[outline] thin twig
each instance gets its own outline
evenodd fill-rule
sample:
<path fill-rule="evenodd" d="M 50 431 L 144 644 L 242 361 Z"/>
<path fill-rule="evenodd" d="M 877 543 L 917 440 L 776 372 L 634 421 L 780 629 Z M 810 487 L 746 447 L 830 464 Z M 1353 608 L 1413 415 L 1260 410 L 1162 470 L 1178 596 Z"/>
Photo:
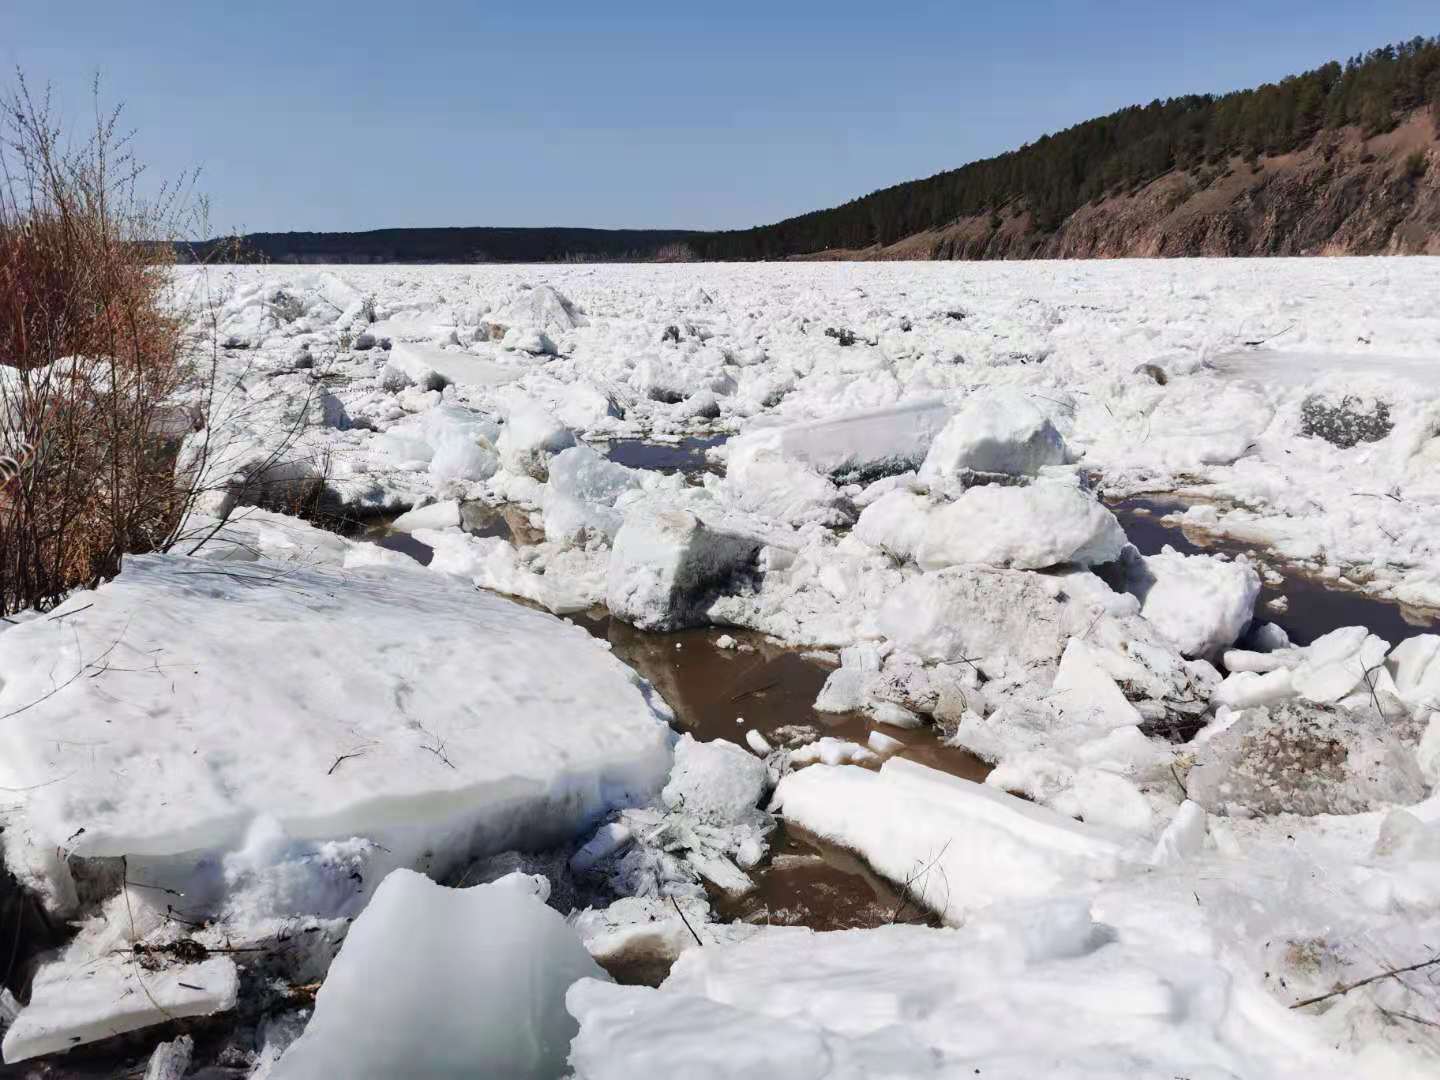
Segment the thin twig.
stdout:
<path fill-rule="evenodd" d="M 1397 494 L 1393 492 L 1377 493 L 1356 492 L 1350 494 L 1354 497 L 1387 498 L 1398 503 L 1403 503 L 1403 499 Z"/>
<path fill-rule="evenodd" d="M 94 659 L 88 662 L 82 661 L 74 674 L 64 682 L 54 687 L 50 691 L 33 701 L 0 716 L 0 720 L 5 720 L 24 712 L 50 699 L 77 680 L 87 671 L 105 659 L 120 643 L 121 638 L 117 638 L 111 645 Z"/>
<path fill-rule="evenodd" d="M 176 1018 L 158 1002 L 137 971 L 133 971 L 136 981 L 155 1009 L 168 1019 L 173 1022 Z M 122 885 L 122 893 L 124 897 L 129 921 L 132 943 L 139 944 L 136 934 L 133 912 L 127 888 Z M 122 880 L 128 880 L 128 856 L 122 856 Z"/>
<path fill-rule="evenodd" d="M 673 893 L 670 897 L 673 906 L 684 924 L 696 941 L 697 945 L 703 947 L 704 943 L 688 921 L 680 907 Z"/>
<path fill-rule="evenodd" d="M 1440 1022 L 1430 1020 L 1402 1011 L 1387 1009 L 1382 1007 L 1378 1010 L 1388 1018 L 1395 1018 L 1402 1019 L 1427 1026 L 1432 1027 L 1440 1028 Z"/>
<path fill-rule="evenodd" d="M 1352 983 L 1341 986 L 1327 993 L 1306 999 L 1291 1005 L 1291 1009 L 1301 1008 L 1342 995 L 1350 991 L 1384 979 L 1397 977 L 1402 974 L 1423 969 L 1440 963 L 1440 954 L 1428 960 L 1403 967 L 1389 969 Z"/>
<path fill-rule="evenodd" d="M 88 609 L 94 606 L 93 602 L 71 611 L 50 616 L 46 621 L 57 621 Z"/>
<path fill-rule="evenodd" d="M 761 693 L 779 684 L 780 680 L 777 679 L 757 687 L 751 688 L 736 694 L 728 700 L 731 704 L 749 696 Z"/>
<path fill-rule="evenodd" d="M 457 769 L 449 759 L 445 752 L 445 744 L 437 739 L 437 743 L 433 746 L 426 744 L 422 744 L 420 748 L 435 755 L 438 759 L 453 770 Z"/>
<path fill-rule="evenodd" d="M 1173 762 L 1169 766 L 1171 774 L 1181 791 L 1184 798 L 1188 800 L 1188 792 L 1185 785 L 1179 775 Z"/>
<path fill-rule="evenodd" d="M 906 879 L 902 887 L 901 900 L 893 912 L 890 920 L 891 924 L 895 923 L 911 899 L 910 894 L 912 884 L 926 875 L 944 855 L 950 845 L 951 841 L 947 840 L 935 857 L 927 864 Z"/>
<path fill-rule="evenodd" d="M 157 885 L 126 880 L 124 883 L 127 887 L 131 887 L 149 889 L 159 891 L 180 898 L 184 899 L 184 894 L 174 889 Z"/>
<path fill-rule="evenodd" d="M 1259 339 L 1246 341 L 1242 342 L 1245 346 L 1252 347 L 1258 346 L 1270 341 L 1294 329 L 1298 324 L 1293 322 L 1291 325 L 1275 333 Z"/>
<path fill-rule="evenodd" d="M 361 756 L 367 751 L 364 748 L 356 751 L 339 755 L 327 771 L 327 775 L 333 775 L 337 768 L 343 761 Z"/>
<path fill-rule="evenodd" d="M 1374 673 L 1384 667 L 1383 659 L 1378 665 L 1364 669 L 1363 677 L 1369 690 L 1374 704 L 1381 718 L 1385 720 L 1385 715 L 1376 691 L 1375 681 L 1372 677 Z"/>

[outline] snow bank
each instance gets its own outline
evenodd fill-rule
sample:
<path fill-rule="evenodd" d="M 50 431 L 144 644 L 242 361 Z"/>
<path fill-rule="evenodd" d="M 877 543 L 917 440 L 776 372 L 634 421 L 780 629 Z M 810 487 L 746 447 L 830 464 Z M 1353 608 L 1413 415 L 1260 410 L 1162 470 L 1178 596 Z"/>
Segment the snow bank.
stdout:
<path fill-rule="evenodd" d="M 766 838 L 775 826 L 774 818 L 759 807 L 771 785 L 767 764 L 732 742 L 717 740 L 701 743 L 686 733 L 677 741 L 672 772 L 655 806 L 625 809 L 613 814 L 569 859 L 570 870 L 591 884 L 602 884 L 615 897 L 684 900 L 700 907 L 702 918 L 708 918 L 707 892 L 703 882 L 725 894 L 741 896 L 755 888 L 746 871 L 760 863 L 767 848 Z M 654 923 L 654 906 L 641 905 L 585 918 L 587 943 L 607 954 L 619 954 L 632 945 L 642 950 L 646 967 L 673 955 L 678 926 L 657 934 L 631 923 Z"/>
<path fill-rule="evenodd" d="M 577 1025 L 565 1012 L 564 995 L 575 980 L 606 978 L 562 917 L 544 904 L 545 880 L 514 874 L 493 884 L 448 890 L 417 874 L 399 869 L 386 877 L 353 927 L 317 995 L 312 1019 L 271 1072 L 271 1080 L 438 1078 L 485 1076 L 549 1079 L 562 1072 Z"/>
<path fill-rule="evenodd" d="M 853 536 L 867 545 L 900 560 L 912 559 L 924 539 L 934 505 L 930 497 L 902 488 L 883 493 L 863 509 L 853 529 Z"/>
<path fill-rule="evenodd" d="M 808 465 L 784 456 L 777 439 L 768 438 L 740 442 L 728 448 L 726 475 L 724 485 L 727 498 L 740 510 L 774 521 L 797 525 L 808 523 L 835 525 L 849 521 L 843 498 L 835 484 Z"/>
<path fill-rule="evenodd" d="M 1075 726 L 1104 731 L 1139 725 L 1143 718 L 1121 689 L 1109 668 L 1108 658 L 1102 651 L 1079 637 L 1071 637 L 1062 655 L 1052 689 L 1054 706 L 1059 715 Z"/>
<path fill-rule="evenodd" d="M 1432 372 L 1440 265 L 1422 260 L 1190 260 L 1180 263 L 551 267 L 537 289 L 529 268 L 236 268 L 222 331 L 253 347 L 222 358 L 238 406 L 231 478 L 253 468 L 281 485 L 313 484 L 328 465 L 327 491 L 350 509 L 400 511 L 433 499 L 517 503 L 548 538 L 537 545 L 421 528 L 441 569 L 562 611 L 605 600 L 612 568 L 645 617 L 744 625 L 798 643 L 846 649 L 822 701 L 908 724 L 933 715 L 956 742 L 998 763 L 990 778 L 1087 823 L 1049 816 L 1038 843 L 1011 802 L 994 822 L 981 795 L 893 795 L 894 776 L 835 782 L 819 764 L 791 776 L 800 811 L 815 784 L 814 810 L 905 880 L 956 836 L 973 839 L 977 864 L 936 863 L 921 888 L 1008 889 L 1080 889 L 1116 936 L 1074 986 L 1050 968 L 1027 989 L 1036 1027 L 994 1023 L 1017 1054 L 1059 1038 L 1062 1065 L 1113 1076 L 1165 1049 L 1159 1075 L 1284 1075 L 1309 1061 L 1296 1050 L 1272 1055 L 1250 1023 L 1309 1045 L 1274 1005 L 1373 974 L 1382 961 L 1425 957 L 1438 929 L 1431 817 L 1388 805 L 1414 796 L 1440 765 L 1433 641 L 1389 645 L 1360 628 L 1296 649 L 1271 635 L 1225 651 L 1226 682 L 1207 661 L 1240 633 L 1254 582 L 1235 564 L 1158 556 L 1144 597 L 1061 565 L 1113 559 L 1121 540 L 1107 513 L 1076 485 L 1076 460 L 1108 498 L 1185 488 L 1216 499 L 1186 518 L 1373 596 L 1440 605 L 1440 395 Z M 706 888 L 741 893 L 763 848 L 764 813 L 743 829 L 659 803 L 613 812 L 591 841 L 587 882 L 637 894 L 599 937 L 656 942 L 656 964 L 693 943 L 671 902 L 704 912 Z M 240 817 L 246 843 L 213 862 L 250 911 L 314 903 L 351 914 L 369 887 L 347 891 L 351 871 L 376 881 L 388 864 L 366 836 L 296 838 Z M 725 477 L 630 478 L 513 425 L 502 464 L 499 421 L 521 407 L 541 410 L 540 437 L 567 428 L 623 439 L 734 433 Z M 413 687 L 441 683 L 456 702 L 470 689 L 423 666 L 431 653 L 459 672 L 469 660 L 438 640 L 450 617 L 416 641 L 387 620 L 371 636 L 386 658 L 338 669 L 305 702 L 336 741 L 339 723 L 316 702 L 336 685 L 410 705 Z M 1424 1037 L 1395 1014 L 1431 1015 L 1397 979 L 1350 992 L 1310 1024 L 1335 1046 Z M 114 694 L 111 726 L 128 746 L 134 705 L 162 714 L 172 659 L 183 692 L 201 666 L 162 654 L 157 676 L 118 647 L 109 668 L 84 682 Z M 257 525 L 226 528 L 234 556 L 352 568 L 377 548 Z M 716 532 L 754 541 L 754 563 L 690 544 L 691 528 L 610 551 L 640 508 L 687 513 Z M 1093 994 L 1124 1003 L 1152 954 L 1168 980 L 1164 1028 L 1127 1018 L 1119 1033 L 1088 1016 Z M 421 835 L 440 837 L 439 858 L 475 837 L 426 821 L 393 850 L 414 865 Z M 827 1016 L 862 1016 L 893 968 L 853 983 Z M 0 755 L 0 785 L 69 782 L 66 770 L 34 768 Z M 1053 854 L 1070 827 L 1115 844 L 1116 877 L 1093 850 Z M 644 1013 L 648 1037 L 682 1064 L 700 1041 L 668 1039 L 680 1027 Z M 1072 1013 L 1108 1035 L 1106 1057 L 1063 1041 Z M 24 850 L 43 878 L 65 866 L 49 828 Z M 251 669 L 285 668 L 287 626 L 274 623 L 270 653 L 243 652 Z M 742 1002 L 734 1048 L 773 1019 Z M 47 693 L 50 658 L 27 652 L 32 692 Z M 47 627 L 82 629 L 82 660 L 99 652 L 79 611 Z M 910 1049 L 867 1031 L 867 1044 L 908 1066 Z M 1177 781 L 1219 813 L 1175 809 Z M 1192 745 L 1166 744 L 1141 730 L 1187 734 L 1213 718 Z M 277 436 L 300 425 L 300 446 L 272 461 Z M 394 676 L 380 687 L 347 674 L 373 665 Z M 512 738 L 497 721 L 471 758 Z M 1052 1015 L 1035 1002 L 1062 983 L 1070 989 Z M 1025 1058 L 1012 1072 L 1035 1076 L 1061 1067 Z M 803 1024 L 796 1045 L 840 1045 Z M 48 749 L 67 770 L 82 752 L 68 743 Z M 130 776 L 156 770 L 139 754 L 117 764 Z M 359 330 L 379 338 L 374 349 L 350 349 Z M 190 698 L 226 721 L 237 709 Z M 249 612 L 225 587 L 216 606 Z M 1349 1075 L 1400 1075 L 1370 1062 Z M 311 608 L 342 602 L 306 588 Z M 424 627 L 426 600 L 403 618 Z M 323 774 L 348 745 L 308 768 Z M 954 1064 L 932 1055 L 910 1072 Z M 343 655 L 360 654 L 339 622 Z M 711 1013 L 695 1014 L 713 1046 Z M 508 666 L 536 670 L 517 650 Z M 856 747 L 830 743 L 832 761 Z"/>
<path fill-rule="evenodd" d="M 500 324 L 559 334 L 585 324 L 587 320 L 572 301 L 549 284 L 541 284 L 533 287 L 524 286 L 514 298 L 494 311 L 490 317 Z"/>
<path fill-rule="evenodd" d="M 459 527 L 461 522 L 461 509 L 458 501 L 453 499 L 440 501 L 410 510 L 394 519 L 389 526 L 392 531 L 408 533 L 423 529 L 432 529 L 441 530 Z"/>
<path fill-rule="evenodd" d="M 1187 790 L 1192 799 L 1210 811 L 1241 816 L 1256 814 L 1350 814 L 1420 801 L 1428 790 L 1412 742 L 1403 737 L 1402 726 L 1380 717 L 1291 701 L 1248 709 L 1229 718 L 1205 738 L 1196 751 Z"/>
<path fill-rule="evenodd" d="M 819 762 L 829 766 L 848 764 L 864 765 L 876 761 L 878 755 L 873 750 L 850 741 L 828 736 L 823 737 L 787 752 L 787 760 L 791 767 L 798 767 Z M 872 736 L 879 735 L 881 739 L 887 738 L 876 731 Z"/>
<path fill-rule="evenodd" d="M 1386 663 L 1397 694 L 1413 709 L 1427 708 L 1440 710 L 1440 635 L 1424 634 L 1412 637 L 1396 645 L 1387 658 Z"/>
<path fill-rule="evenodd" d="M 430 449 L 428 472 L 432 482 L 483 480 L 493 476 L 499 465 L 496 444 L 500 436 L 498 426 L 459 406 L 444 404 L 424 412 L 419 426 Z"/>
<path fill-rule="evenodd" d="M 183 1080 L 189 1069 L 194 1047 L 193 1038 L 187 1035 L 183 1035 L 173 1040 L 159 1045 L 153 1052 L 147 1064 L 144 1080 Z"/>
<path fill-rule="evenodd" d="M 177 546 L 178 551 L 216 562 L 254 562 L 262 559 L 275 562 L 354 569 L 369 567 L 408 568 L 414 562 L 399 552 L 389 551 L 374 544 L 353 540 L 314 526 L 299 518 L 254 507 L 242 507 L 234 510 L 223 520 L 194 512 L 184 523 Z"/>
<path fill-rule="evenodd" d="M 1059 657 L 1065 642 L 1063 588 L 1059 579 L 1028 573 L 984 567 L 957 567 L 911 578 L 887 597 L 879 617 L 879 629 L 898 647 L 924 660 L 944 662 L 967 658 L 995 677 Z"/>
<path fill-rule="evenodd" d="M 74 933 L 61 950 L 45 957 L 34 976 L 28 1000 L 5 1032 L 2 1055 L 7 1064 L 65 1050 L 159 1024 L 226 1012 L 236 1007 L 240 983 L 235 956 L 215 954 L 187 937 L 190 929 L 174 919 L 170 894 L 132 884 L 90 905 L 82 918 L 72 918 Z M 7 841 L 14 842 L 11 832 L 24 832 L 24 821 L 12 815 L 7 825 Z M 111 888 L 119 888 L 118 867 L 111 867 L 109 880 Z M 142 876 L 146 870 L 129 863 L 125 871 Z M 93 882 L 86 882 L 87 892 L 94 892 Z"/>
<path fill-rule="evenodd" d="M 774 520 L 840 523 L 848 511 L 835 483 L 926 456 L 951 414 L 972 408 L 980 425 L 950 425 L 960 444 L 948 468 L 1040 468 L 1055 457 L 1055 439 L 1023 430 L 1026 416 L 1050 428 L 1113 491 L 1202 485 L 1223 502 L 1213 528 L 1277 546 L 1289 556 L 1344 570 L 1365 590 L 1419 604 L 1440 602 L 1440 510 L 1436 510 L 1436 392 L 1425 366 L 1436 330 L 1419 297 L 1434 291 L 1428 265 L 1269 263 L 1200 260 L 1182 267 L 1148 264 L 933 267 L 906 265 L 555 268 L 541 285 L 517 268 L 244 268 L 229 272 L 222 290 L 221 332 L 251 348 L 222 357 L 242 381 L 259 462 L 274 448 L 266 440 L 293 428 L 286 410 L 310 397 L 315 374 L 351 428 L 307 431 L 305 453 L 389 488 L 398 478 L 374 451 L 410 413 L 453 403 L 487 417 L 504 416 L 509 392 L 529 397 L 573 427 L 634 436 L 688 432 L 712 414 L 739 428 L 732 464 L 736 505 Z M 1313 437 L 1316 402 L 1349 402 L 1386 421 L 1349 446 Z M 563 358 L 546 364 L 495 345 L 512 329 L 517 343 L 548 338 Z M 385 385 L 384 372 L 398 361 L 445 390 Z M 346 350 L 343 344 L 359 330 L 394 339 L 393 349 Z M 354 505 L 404 506 L 404 500 L 357 493 Z M 181 288 L 205 288 L 205 270 L 184 270 Z M 849 348 L 823 333 L 828 326 L 856 334 Z M 752 482 L 739 483 L 746 457 L 756 457 Z M 712 301 L 692 306 L 684 296 L 702 291 Z M 291 359 L 302 354 L 312 369 L 296 373 Z M 1165 371 L 1163 386 L 1136 369 Z M 748 455 L 750 443 L 766 444 L 773 453 Z"/>

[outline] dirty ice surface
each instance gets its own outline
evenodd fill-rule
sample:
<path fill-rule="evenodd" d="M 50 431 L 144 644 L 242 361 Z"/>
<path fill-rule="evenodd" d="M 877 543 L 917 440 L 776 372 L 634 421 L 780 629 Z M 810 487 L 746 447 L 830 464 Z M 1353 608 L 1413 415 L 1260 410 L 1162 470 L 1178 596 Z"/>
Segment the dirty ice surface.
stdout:
<path fill-rule="evenodd" d="M 270 268 L 182 272 L 181 283 L 216 298 L 225 387 L 206 440 L 192 438 L 180 458 L 210 489 L 181 555 L 130 560 L 116 582 L 0 632 L 0 784 L 6 789 L 6 888 L 76 928 L 60 952 L 27 957 L 5 1010 L 7 1062 L 135 1029 L 173 1041 L 178 1029 L 135 994 L 234 1019 L 219 1042 L 196 1042 L 198 1062 L 293 1078 L 355 1065 L 336 1030 L 378 1026 L 359 971 L 434 968 L 445 987 L 397 976 L 374 1051 L 417 1075 L 444 1075 L 474 1036 L 524 1068 L 609 1076 L 1425 1076 L 1440 1064 L 1440 719 L 1440 313 L 1440 260 L 1351 259 L 1007 264 Z M 594 961 L 626 986 L 573 966 L 496 994 L 518 950 Z M 385 905 L 398 897 L 434 916 L 422 932 Z M 63 989 L 94 970 L 86 996 Z"/>

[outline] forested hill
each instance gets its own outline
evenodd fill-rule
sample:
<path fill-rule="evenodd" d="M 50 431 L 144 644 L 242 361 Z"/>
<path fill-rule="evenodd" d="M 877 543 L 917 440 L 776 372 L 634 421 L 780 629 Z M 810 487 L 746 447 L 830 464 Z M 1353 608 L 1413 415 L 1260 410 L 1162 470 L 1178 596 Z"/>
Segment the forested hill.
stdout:
<path fill-rule="evenodd" d="M 1245 91 L 1159 100 L 1082 123 L 1011 152 L 768 226 L 709 234 L 690 242 L 697 256 L 706 259 L 774 259 L 841 249 L 852 255 L 866 249 L 896 257 L 1009 257 L 1033 255 L 1256 254 L 1327 249 L 1331 232 L 1343 234 L 1331 250 L 1440 250 L 1440 200 L 1424 190 L 1440 120 L 1440 37 L 1418 38 Z M 1145 250 L 1167 242 L 1158 219 L 1220 182 L 1195 211 L 1224 218 L 1221 223 L 1189 221 L 1189 232 L 1169 241 L 1170 250 Z M 1132 227 L 1111 230 L 1096 217 L 1123 215 Z M 1348 223 L 1364 240 L 1344 240 L 1345 221 L 1358 213 L 1367 219 Z M 1158 199 L 1145 200 L 1146 188 L 1169 177 Z M 1083 225 L 1086 239 L 1065 235 L 1067 226 Z M 1296 218 L 1290 229 L 1275 218 Z M 1259 199 L 1260 214 L 1246 213 Z M 1433 189 L 1439 167 L 1427 179 Z"/>

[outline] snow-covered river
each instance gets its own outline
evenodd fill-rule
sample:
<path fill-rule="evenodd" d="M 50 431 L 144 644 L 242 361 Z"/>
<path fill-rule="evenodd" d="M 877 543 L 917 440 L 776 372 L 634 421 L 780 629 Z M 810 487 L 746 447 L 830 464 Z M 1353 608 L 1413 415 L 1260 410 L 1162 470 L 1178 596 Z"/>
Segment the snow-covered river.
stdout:
<path fill-rule="evenodd" d="M 63 1076 L 81 1047 L 113 1071 L 141 1067 L 157 1041 L 194 1028 L 193 1068 L 272 1079 L 477 1073 L 601 1079 L 670 1076 L 1424 1077 L 1440 1059 L 1434 946 L 1440 932 L 1440 329 L 1440 260 L 1347 260 L 1048 264 L 239 268 L 179 279 L 212 299 L 222 376 L 194 553 L 129 558 L 119 578 L 45 616 L 0 626 L 0 752 L 7 904 L 63 929 L 59 952 L 16 957 L 0 1007 L 6 1062 L 41 1058 Z"/>

